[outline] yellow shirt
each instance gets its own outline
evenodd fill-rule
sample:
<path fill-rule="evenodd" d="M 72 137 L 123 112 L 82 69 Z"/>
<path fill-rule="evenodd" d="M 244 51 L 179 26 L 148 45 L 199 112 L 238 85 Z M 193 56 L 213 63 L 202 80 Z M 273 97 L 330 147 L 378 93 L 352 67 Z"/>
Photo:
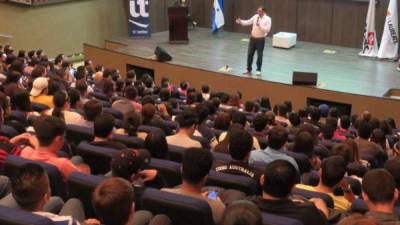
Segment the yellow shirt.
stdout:
<path fill-rule="evenodd" d="M 336 196 L 332 193 L 327 193 L 332 199 L 334 203 L 334 209 L 342 211 L 346 211 L 351 207 L 351 203 L 346 199 L 342 196 Z M 316 187 L 306 185 L 302 184 L 297 184 L 296 187 L 297 188 L 305 190 L 312 191 L 316 192 Z"/>
<path fill-rule="evenodd" d="M 49 108 L 54 108 L 53 100 L 53 96 L 45 95 L 41 95 L 34 97 L 35 96 L 30 96 L 30 101 L 33 102 L 43 104 L 49 106 Z"/>

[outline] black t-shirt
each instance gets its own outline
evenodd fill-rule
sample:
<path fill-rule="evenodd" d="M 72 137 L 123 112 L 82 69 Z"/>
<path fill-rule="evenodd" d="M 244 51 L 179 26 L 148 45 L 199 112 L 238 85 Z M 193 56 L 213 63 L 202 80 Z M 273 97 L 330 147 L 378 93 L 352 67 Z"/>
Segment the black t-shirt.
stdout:
<path fill-rule="evenodd" d="M 272 214 L 276 215 L 290 218 L 295 219 L 301 221 L 305 225 L 327 225 L 328 221 L 324 214 L 319 210 L 311 203 L 297 203 L 292 201 L 288 199 L 278 200 L 267 200 L 260 198 L 262 197 L 258 197 L 251 200 L 259 207 L 261 211 Z"/>
<path fill-rule="evenodd" d="M 256 168 L 251 166 L 247 163 L 238 161 L 231 161 L 230 163 L 223 165 L 222 165 L 215 167 L 215 171 L 235 175 L 241 175 L 253 178 L 258 181 L 261 175 L 262 175 L 262 171 L 257 170 Z"/>

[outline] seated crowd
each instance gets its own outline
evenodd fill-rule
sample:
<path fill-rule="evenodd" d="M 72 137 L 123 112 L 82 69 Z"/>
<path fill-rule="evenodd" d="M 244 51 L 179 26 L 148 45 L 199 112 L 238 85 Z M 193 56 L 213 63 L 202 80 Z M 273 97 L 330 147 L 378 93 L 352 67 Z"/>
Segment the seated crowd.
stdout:
<path fill-rule="evenodd" d="M 150 75 L 139 76 L 132 70 L 122 77 L 118 70 L 95 66 L 90 59 L 75 69 L 62 54 L 50 61 L 42 50 L 28 52 L 20 51 L 16 56 L 11 46 L 0 47 L 0 195 L 0 205 L 29 212 L 49 218 L 57 224 L 97 224 L 114 225 L 137 224 L 174 224 L 174 218 L 143 209 L 141 200 L 146 189 L 155 189 L 204 201 L 209 205 L 214 223 L 226 225 L 245 224 L 263 225 L 263 213 L 294 219 L 305 225 L 320 224 L 376 224 L 387 225 L 400 224 L 399 215 L 400 161 L 399 130 L 393 118 L 377 119 L 367 111 L 359 115 L 344 115 L 337 109 L 328 105 L 308 106 L 295 111 L 289 100 L 271 107 L 268 96 L 242 102 L 242 92 L 230 94 L 213 90 L 208 84 L 197 89 L 184 80 L 177 87 L 164 76 L 158 85 Z M 93 175 L 103 179 L 93 192 L 89 203 L 81 199 L 52 196 L 48 172 L 42 167 L 43 163 L 56 166 L 66 184 L 73 173 Z M 231 175 L 251 180 L 258 187 L 256 193 L 250 194 L 233 187 L 216 187 L 207 184 L 214 173 Z M 155 160 L 179 163 L 181 185 L 172 185 L 166 174 L 149 164 Z M 111 154 L 109 160 L 92 161 L 79 150 L 82 143 Z M 31 160 L 10 176 L 6 164 L 9 156 Z M 82 137 L 67 138 L 72 125 L 80 131 L 88 131 L 92 137 L 88 140 Z M 137 148 L 115 137 L 134 138 Z M 95 213 L 86 217 L 88 203 Z M 174 156 L 178 150 L 182 150 L 179 157 Z"/>

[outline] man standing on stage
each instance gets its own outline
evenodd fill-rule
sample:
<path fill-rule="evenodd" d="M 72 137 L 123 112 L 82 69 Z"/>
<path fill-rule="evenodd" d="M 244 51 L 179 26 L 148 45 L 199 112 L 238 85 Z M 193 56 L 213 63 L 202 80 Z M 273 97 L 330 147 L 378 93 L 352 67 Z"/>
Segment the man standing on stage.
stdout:
<path fill-rule="evenodd" d="M 248 26 L 253 25 L 251 33 L 251 36 L 248 49 L 247 68 L 244 74 L 246 75 L 250 75 L 252 70 L 253 58 L 256 50 L 257 52 L 257 68 L 256 75 L 261 76 L 261 70 L 263 57 L 263 53 L 265 45 L 265 38 L 271 30 L 272 21 L 270 17 L 266 15 L 266 9 L 263 7 L 259 7 L 257 10 L 257 14 L 248 20 L 243 20 L 240 18 L 236 19 L 236 23 L 243 26 Z"/>

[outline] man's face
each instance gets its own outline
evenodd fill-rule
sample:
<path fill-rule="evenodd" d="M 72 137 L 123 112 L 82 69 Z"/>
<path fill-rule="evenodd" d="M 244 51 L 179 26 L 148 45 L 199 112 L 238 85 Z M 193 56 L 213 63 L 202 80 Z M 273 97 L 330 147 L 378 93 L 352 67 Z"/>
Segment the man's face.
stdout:
<path fill-rule="evenodd" d="M 261 7 L 257 9 L 257 13 L 260 17 L 264 16 L 264 12 L 262 8 Z"/>

